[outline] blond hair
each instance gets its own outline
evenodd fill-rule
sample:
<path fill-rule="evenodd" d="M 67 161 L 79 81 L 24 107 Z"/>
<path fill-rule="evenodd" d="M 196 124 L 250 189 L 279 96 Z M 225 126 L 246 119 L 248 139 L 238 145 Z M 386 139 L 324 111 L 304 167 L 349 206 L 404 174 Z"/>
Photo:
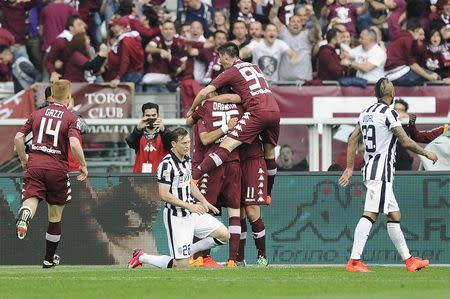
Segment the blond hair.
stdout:
<path fill-rule="evenodd" d="M 70 97 L 71 89 L 71 84 L 69 80 L 67 80 L 61 79 L 54 82 L 51 87 L 52 98 L 57 101 L 61 101 L 66 100 Z"/>

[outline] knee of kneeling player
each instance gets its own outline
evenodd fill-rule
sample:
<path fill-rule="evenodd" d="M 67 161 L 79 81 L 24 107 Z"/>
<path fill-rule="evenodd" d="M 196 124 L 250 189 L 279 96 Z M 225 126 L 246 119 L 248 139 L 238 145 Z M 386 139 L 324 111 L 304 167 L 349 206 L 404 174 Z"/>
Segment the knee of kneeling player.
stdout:
<path fill-rule="evenodd" d="M 219 229 L 219 230 L 216 238 L 220 240 L 221 242 L 225 243 L 229 240 L 231 236 L 229 230 L 224 226 Z"/>

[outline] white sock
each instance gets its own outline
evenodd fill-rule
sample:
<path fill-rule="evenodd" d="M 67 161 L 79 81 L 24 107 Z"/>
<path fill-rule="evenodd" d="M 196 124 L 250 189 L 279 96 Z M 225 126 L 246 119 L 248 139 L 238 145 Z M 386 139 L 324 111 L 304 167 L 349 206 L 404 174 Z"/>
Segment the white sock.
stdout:
<path fill-rule="evenodd" d="M 169 263 L 172 261 L 172 257 L 165 255 L 152 255 L 144 254 L 139 257 L 139 262 L 146 264 L 152 265 L 161 268 L 168 268 Z"/>
<path fill-rule="evenodd" d="M 212 237 L 207 237 L 191 245 L 190 250 L 190 254 L 191 256 L 198 252 L 206 250 L 211 248 L 217 245 L 221 245 L 225 244 L 223 243 L 219 240 Z"/>
<path fill-rule="evenodd" d="M 403 260 L 405 260 L 411 257 L 408 247 L 399 223 L 392 222 L 388 222 L 387 225 L 387 230 L 390 238 L 394 244 L 400 255 Z"/>
<path fill-rule="evenodd" d="M 372 222 L 368 219 L 364 217 L 361 217 L 355 229 L 354 236 L 354 240 L 351 255 L 351 259 L 360 259 L 363 251 L 370 232 L 372 226 Z"/>

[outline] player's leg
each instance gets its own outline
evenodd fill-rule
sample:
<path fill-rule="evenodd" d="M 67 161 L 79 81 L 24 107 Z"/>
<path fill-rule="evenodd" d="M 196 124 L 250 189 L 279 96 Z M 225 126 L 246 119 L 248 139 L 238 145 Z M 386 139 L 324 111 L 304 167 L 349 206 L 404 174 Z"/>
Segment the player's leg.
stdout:
<path fill-rule="evenodd" d="M 387 206 L 386 208 L 388 213 L 387 216 L 388 220 L 387 223 L 387 228 L 388 234 L 390 238 L 397 250 L 405 264 L 408 271 L 419 270 L 429 265 L 429 260 L 423 260 L 417 257 L 411 256 L 410 252 L 400 225 L 401 214 L 396 200 L 393 192 L 391 183 L 386 183 L 386 197 Z"/>
<path fill-rule="evenodd" d="M 258 254 L 257 265 L 264 267 L 268 265 L 268 261 L 266 256 L 265 237 L 265 225 L 261 215 L 260 207 L 257 205 L 249 205 L 245 207 L 245 208 L 248 219 L 252 228 L 253 237 Z"/>
<path fill-rule="evenodd" d="M 349 272 L 367 272 L 369 271 L 366 266 L 361 260 L 361 256 L 368 238 L 372 226 L 376 221 L 379 213 L 383 213 L 383 209 L 385 194 L 382 186 L 382 182 L 378 181 L 368 181 L 365 183 L 367 190 L 365 201 L 364 212 L 357 225 L 354 232 L 354 239 L 350 258 L 346 266 L 346 270 Z"/>
<path fill-rule="evenodd" d="M 237 257 L 237 265 L 240 266 L 245 266 L 245 250 L 247 235 L 247 223 L 246 219 L 245 208 L 242 207 L 240 210 L 240 218 L 241 230 L 240 239 Z"/>
<path fill-rule="evenodd" d="M 209 214 L 204 214 L 200 215 L 196 214 L 191 214 L 194 218 L 194 235 L 201 239 L 200 241 L 190 246 L 190 250 L 191 256 L 197 252 L 209 249 L 218 245 L 225 245 L 230 238 L 230 234 L 227 228 L 216 218 Z"/>
<path fill-rule="evenodd" d="M 242 142 L 227 136 L 221 143 L 218 149 L 213 153 L 205 157 L 201 164 L 196 168 L 192 169 L 192 175 L 194 180 L 200 180 L 204 173 L 208 173 L 217 167 L 223 164 L 228 158 L 231 152 L 243 143 Z"/>
<path fill-rule="evenodd" d="M 269 197 L 271 202 L 271 194 L 275 179 L 275 178 L 277 171 L 277 164 L 275 160 L 275 146 L 269 143 L 265 143 L 264 146 L 264 157 L 267 169 L 267 176 L 268 180 L 267 189 L 267 197 Z"/>
<path fill-rule="evenodd" d="M 229 244 L 229 256 L 227 265 L 230 267 L 236 266 L 237 257 L 240 243 L 241 231 L 240 208 L 228 208 L 229 224 L 230 239 Z"/>
<path fill-rule="evenodd" d="M 24 239 L 26 235 L 28 230 L 29 222 L 32 219 L 36 212 L 38 204 L 39 204 L 39 199 L 35 197 L 30 197 L 23 201 L 21 208 L 19 209 L 17 222 L 16 223 L 16 229 L 17 235 L 19 239 Z"/>
<path fill-rule="evenodd" d="M 57 247 L 58 247 L 61 236 L 61 223 L 64 205 L 54 205 L 48 204 L 48 220 L 49 222 L 46 234 L 46 251 L 43 263 L 43 268 L 50 268 L 55 266 L 60 262 L 57 258 L 56 264 L 55 262 L 55 255 Z"/>

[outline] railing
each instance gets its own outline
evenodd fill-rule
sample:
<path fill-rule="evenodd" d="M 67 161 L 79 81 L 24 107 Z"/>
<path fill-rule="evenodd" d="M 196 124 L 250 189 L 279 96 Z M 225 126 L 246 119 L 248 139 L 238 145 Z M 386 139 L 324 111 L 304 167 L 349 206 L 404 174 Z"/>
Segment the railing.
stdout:
<path fill-rule="evenodd" d="M 282 118 L 280 122 L 282 126 L 303 125 L 308 127 L 309 149 L 309 171 L 326 171 L 328 167 L 332 162 L 332 126 L 345 124 L 350 125 L 356 125 L 357 118 L 335 118 L 323 119 L 301 118 Z M 86 119 L 88 125 L 119 125 L 134 126 L 138 123 L 139 119 Z M 416 123 L 422 125 L 441 125 L 450 122 L 450 118 L 442 117 L 418 117 Z M 0 126 L 19 126 L 25 123 L 26 119 L 4 119 L 0 121 Z M 185 120 L 183 119 L 163 119 L 166 126 L 185 126 Z M 320 164 L 320 159 L 323 162 Z M 132 165 L 132 160 L 129 164 Z"/>

